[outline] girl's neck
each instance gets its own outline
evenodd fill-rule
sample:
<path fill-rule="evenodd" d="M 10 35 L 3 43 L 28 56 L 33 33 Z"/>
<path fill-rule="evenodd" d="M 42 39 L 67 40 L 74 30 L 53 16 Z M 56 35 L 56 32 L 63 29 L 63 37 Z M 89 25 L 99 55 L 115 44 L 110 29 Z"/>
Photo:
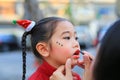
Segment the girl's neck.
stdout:
<path fill-rule="evenodd" d="M 61 65 L 58 65 L 57 61 L 56 63 L 55 60 L 48 59 L 44 59 L 46 62 L 55 68 L 57 68 Z"/>

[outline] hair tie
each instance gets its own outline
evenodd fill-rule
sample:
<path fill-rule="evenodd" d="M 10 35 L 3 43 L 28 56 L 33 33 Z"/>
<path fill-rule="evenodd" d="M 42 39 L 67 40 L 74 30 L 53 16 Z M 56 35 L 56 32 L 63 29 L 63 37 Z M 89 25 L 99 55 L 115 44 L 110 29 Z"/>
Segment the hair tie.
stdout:
<path fill-rule="evenodd" d="M 35 21 L 25 20 L 27 19 L 23 20 L 13 20 L 13 23 L 16 24 L 17 24 L 24 28 L 27 32 L 31 31 L 34 26 L 35 26 Z"/>

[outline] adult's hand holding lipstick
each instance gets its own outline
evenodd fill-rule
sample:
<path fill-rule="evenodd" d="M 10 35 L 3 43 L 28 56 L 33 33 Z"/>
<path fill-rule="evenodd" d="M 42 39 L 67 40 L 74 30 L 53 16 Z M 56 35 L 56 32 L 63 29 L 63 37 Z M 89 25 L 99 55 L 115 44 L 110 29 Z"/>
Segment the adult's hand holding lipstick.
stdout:
<path fill-rule="evenodd" d="M 80 51 L 81 54 L 84 55 L 86 54 L 89 55 L 89 59 L 92 61 L 93 60 L 93 56 L 88 53 L 89 52 L 84 51 Z"/>
<path fill-rule="evenodd" d="M 91 54 L 86 51 L 80 51 L 80 52 L 83 56 L 83 60 L 78 60 L 77 65 L 82 68 L 84 69 L 85 68 L 85 64 L 91 64 L 93 60 L 93 56 L 91 55 L 89 55 Z"/>

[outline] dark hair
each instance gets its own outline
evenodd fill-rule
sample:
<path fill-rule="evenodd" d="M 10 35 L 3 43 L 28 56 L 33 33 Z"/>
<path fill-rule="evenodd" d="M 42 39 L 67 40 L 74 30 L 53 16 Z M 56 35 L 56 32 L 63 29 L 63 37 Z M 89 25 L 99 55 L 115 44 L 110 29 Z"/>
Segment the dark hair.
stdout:
<path fill-rule="evenodd" d="M 56 29 L 57 25 L 58 22 L 63 21 L 68 21 L 68 20 L 64 18 L 54 17 L 49 17 L 42 19 L 36 23 L 36 24 L 31 31 L 27 32 L 24 32 L 23 36 L 22 37 L 22 46 L 23 60 L 23 73 L 22 80 L 25 80 L 26 68 L 26 36 L 29 34 L 31 34 L 31 43 L 34 55 L 39 58 L 42 59 L 41 55 L 40 55 L 36 49 L 36 44 L 39 42 L 47 42 L 45 43 L 49 42 L 49 41 L 51 38 L 53 34 L 55 29 Z"/>
<path fill-rule="evenodd" d="M 93 67 L 93 80 L 117 80 L 115 79 L 120 80 L 119 74 L 120 70 L 120 42 L 119 44 L 120 40 L 120 20 L 119 20 L 115 22 L 108 30 L 103 38 L 103 39 L 100 45 L 99 50 L 96 57 L 96 60 Z"/>

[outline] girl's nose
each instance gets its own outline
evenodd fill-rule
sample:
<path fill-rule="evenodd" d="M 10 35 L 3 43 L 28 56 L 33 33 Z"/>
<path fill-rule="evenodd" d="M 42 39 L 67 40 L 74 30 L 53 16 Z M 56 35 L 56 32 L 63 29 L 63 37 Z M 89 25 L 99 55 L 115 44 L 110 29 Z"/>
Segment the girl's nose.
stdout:
<path fill-rule="evenodd" d="M 77 48 L 81 47 L 79 45 L 79 43 L 76 39 L 73 44 L 73 47 Z"/>

